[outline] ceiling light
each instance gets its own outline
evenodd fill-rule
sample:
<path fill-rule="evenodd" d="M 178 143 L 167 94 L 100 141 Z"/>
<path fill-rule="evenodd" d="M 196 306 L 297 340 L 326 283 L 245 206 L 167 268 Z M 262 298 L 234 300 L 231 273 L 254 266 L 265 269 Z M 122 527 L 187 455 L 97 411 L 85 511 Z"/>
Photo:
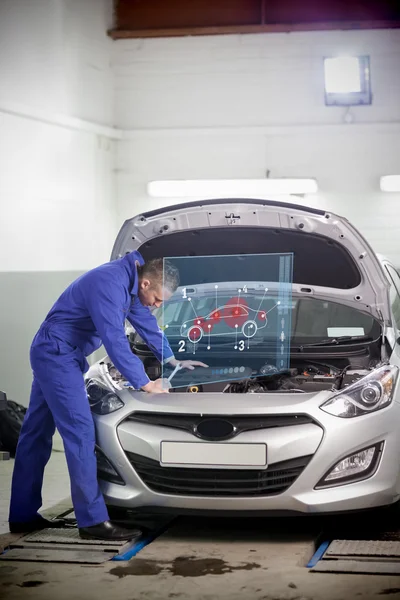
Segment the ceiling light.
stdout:
<path fill-rule="evenodd" d="M 400 192 L 400 175 L 391 175 L 387 176 L 382 176 L 380 179 L 380 187 L 381 191 L 386 192 Z"/>
<path fill-rule="evenodd" d="M 270 178 L 268 179 L 250 179 L 228 180 L 178 180 L 156 181 L 149 182 L 147 186 L 148 194 L 153 197 L 162 197 L 166 198 L 173 197 L 197 197 L 201 198 L 210 197 L 216 198 L 221 197 L 233 197 L 231 198 L 296 194 L 312 194 L 317 192 L 318 188 L 316 180 L 312 179 L 299 178 L 295 179 L 289 178 L 284 178 L 274 179 Z"/>
<path fill-rule="evenodd" d="M 341 105 L 347 106 L 363 104 L 371 104 L 370 70 L 369 57 L 365 56 L 359 57 L 344 56 L 340 57 L 324 58 L 325 92 L 325 101 L 327 105 Z"/>

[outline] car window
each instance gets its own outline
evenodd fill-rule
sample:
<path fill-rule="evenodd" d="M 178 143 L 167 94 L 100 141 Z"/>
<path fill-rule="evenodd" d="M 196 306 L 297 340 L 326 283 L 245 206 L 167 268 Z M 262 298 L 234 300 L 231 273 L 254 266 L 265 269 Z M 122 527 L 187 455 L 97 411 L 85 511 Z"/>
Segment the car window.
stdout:
<path fill-rule="evenodd" d="M 219 297 L 217 305 L 214 296 L 206 296 L 199 298 L 196 307 L 196 313 L 190 302 L 179 301 L 165 304 L 164 308 L 157 309 L 155 313 L 160 325 L 166 325 L 170 328 L 177 325 L 189 327 L 195 325 L 200 319 L 200 324 L 208 323 L 210 318 L 214 321 L 212 333 L 218 336 L 217 343 L 224 343 L 232 332 L 231 315 L 232 302 L 235 310 L 235 318 L 241 327 L 246 321 L 253 320 L 258 323 L 260 334 L 264 340 L 275 339 L 278 333 L 276 329 L 276 320 L 269 319 L 269 315 L 276 307 L 276 297 L 264 297 L 257 294 L 247 294 L 246 299 L 242 298 Z M 291 324 L 291 343 L 317 342 L 329 338 L 364 335 L 378 338 L 380 331 L 380 326 L 374 318 L 361 312 L 357 309 L 332 302 L 310 298 L 294 299 L 290 302 Z M 399 301 L 399 317 L 400 315 L 400 299 Z"/>
<path fill-rule="evenodd" d="M 296 304 L 296 308 L 293 312 L 292 321 L 292 339 L 308 339 L 306 338 L 319 339 L 331 338 L 349 335 L 364 335 L 373 336 L 376 322 L 372 317 L 361 312 L 353 308 L 332 302 L 321 301 L 314 299 L 301 299 Z"/>
<path fill-rule="evenodd" d="M 394 268 L 389 265 L 386 265 L 386 269 L 388 273 L 391 282 L 390 291 L 390 300 L 392 308 L 394 318 L 396 322 L 397 328 L 400 329 L 400 278 L 397 272 Z"/>

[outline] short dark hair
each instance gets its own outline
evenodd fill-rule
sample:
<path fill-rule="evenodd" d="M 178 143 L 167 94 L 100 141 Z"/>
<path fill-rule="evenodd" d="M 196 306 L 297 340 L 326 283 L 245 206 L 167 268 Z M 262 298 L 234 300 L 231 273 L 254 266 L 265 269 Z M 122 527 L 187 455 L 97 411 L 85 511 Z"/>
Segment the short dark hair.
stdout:
<path fill-rule="evenodd" d="M 169 261 L 167 259 L 159 258 L 148 261 L 138 268 L 138 274 L 140 278 L 147 277 L 149 280 L 166 288 L 173 293 L 175 292 L 179 285 L 180 278 L 178 269 Z"/>

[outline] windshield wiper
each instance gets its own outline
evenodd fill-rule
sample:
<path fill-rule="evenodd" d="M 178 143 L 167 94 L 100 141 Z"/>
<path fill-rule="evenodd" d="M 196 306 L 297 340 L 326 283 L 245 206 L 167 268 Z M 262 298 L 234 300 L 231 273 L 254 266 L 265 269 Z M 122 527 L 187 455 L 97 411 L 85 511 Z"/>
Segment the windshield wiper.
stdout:
<path fill-rule="evenodd" d="M 313 343 L 300 345 L 299 348 L 302 349 L 313 347 L 324 346 L 341 345 L 342 343 L 351 342 L 363 342 L 374 341 L 370 336 L 363 335 L 358 336 L 339 336 L 335 338 L 331 338 L 323 340 L 322 341 Z"/>

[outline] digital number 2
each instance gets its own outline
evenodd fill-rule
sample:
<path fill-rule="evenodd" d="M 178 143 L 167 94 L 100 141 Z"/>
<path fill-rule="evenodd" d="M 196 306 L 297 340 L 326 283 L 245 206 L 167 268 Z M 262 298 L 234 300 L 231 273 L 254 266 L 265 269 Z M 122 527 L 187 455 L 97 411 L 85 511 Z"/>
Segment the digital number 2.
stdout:
<path fill-rule="evenodd" d="M 179 348 L 178 352 L 185 352 L 185 341 L 183 340 L 181 340 L 177 343 L 179 344 Z"/>

